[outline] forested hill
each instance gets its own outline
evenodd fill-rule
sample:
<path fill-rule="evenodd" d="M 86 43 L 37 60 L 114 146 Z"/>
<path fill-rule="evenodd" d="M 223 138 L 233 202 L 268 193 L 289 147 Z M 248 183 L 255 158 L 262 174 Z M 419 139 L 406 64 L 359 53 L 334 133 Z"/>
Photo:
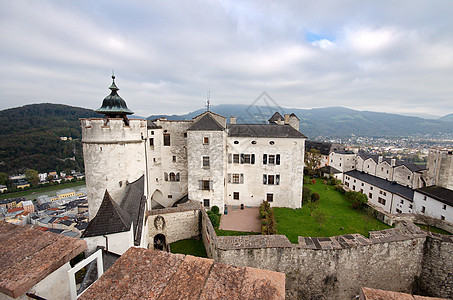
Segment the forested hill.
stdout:
<path fill-rule="evenodd" d="M 227 117 L 236 115 L 238 123 L 259 123 L 266 122 L 275 111 L 279 111 L 282 115 L 285 113 L 294 113 L 300 118 L 300 130 L 311 139 L 318 137 L 345 137 L 353 135 L 359 136 L 378 137 L 386 136 L 389 137 L 397 137 L 421 135 L 453 134 L 453 121 L 448 118 L 436 120 L 385 113 L 366 111 L 361 111 L 340 107 L 317 108 L 311 109 L 297 109 L 276 107 L 237 105 L 220 105 L 211 107 L 211 111 Z M 171 120 L 190 119 L 204 111 L 205 110 L 199 110 L 183 115 L 174 115 L 164 116 Z M 163 116 L 161 115 L 149 116 L 148 119 L 152 119 Z"/>
<path fill-rule="evenodd" d="M 40 172 L 61 171 L 68 169 L 82 170 L 83 166 L 81 139 L 80 118 L 99 117 L 93 110 L 57 104 L 43 103 L 45 104 L 34 104 L 0 111 L 0 172 L 5 172 L 9 174 L 16 174 L 30 168 L 35 169 Z M 59 139 L 63 137 L 72 137 L 73 141 L 63 141 Z M 74 157 L 74 148 L 76 153 L 75 161 L 68 158 Z"/>

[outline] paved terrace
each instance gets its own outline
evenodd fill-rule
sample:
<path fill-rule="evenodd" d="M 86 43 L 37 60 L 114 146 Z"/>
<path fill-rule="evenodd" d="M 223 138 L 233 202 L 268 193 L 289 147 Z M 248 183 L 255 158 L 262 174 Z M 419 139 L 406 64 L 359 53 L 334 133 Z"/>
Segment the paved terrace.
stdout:
<path fill-rule="evenodd" d="M 220 224 L 219 228 L 223 230 L 227 230 L 249 232 L 261 232 L 261 222 L 259 214 L 259 207 L 245 207 L 243 211 L 238 207 L 228 206 L 228 213 L 223 215 L 222 215 Z"/>

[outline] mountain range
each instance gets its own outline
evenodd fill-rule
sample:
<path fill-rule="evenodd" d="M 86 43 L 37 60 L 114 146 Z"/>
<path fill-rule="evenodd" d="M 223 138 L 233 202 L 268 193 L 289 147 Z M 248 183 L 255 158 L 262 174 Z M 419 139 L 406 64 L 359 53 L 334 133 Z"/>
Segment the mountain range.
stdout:
<path fill-rule="evenodd" d="M 81 108 L 58 104 L 43 103 L 23 106 L 0 111 L 0 172 L 5 172 L 9 174 L 16 174 L 30 168 L 36 169 L 40 172 L 46 172 L 55 170 L 60 171 L 71 169 L 83 170 L 80 118 L 102 117 L 90 109 Z M 212 106 L 211 111 L 227 117 L 236 115 L 238 123 L 265 123 L 275 111 L 279 111 L 282 115 L 286 113 L 294 113 L 300 118 L 300 129 L 309 139 L 343 137 L 354 135 L 359 136 L 382 137 L 382 136 L 393 137 L 446 134 L 453 135 L 453 113 L 436 120 L 367 111 L 360 111 L 339 107 L 335 107 L 308 109 L 296 109 L 267 106 L 225 105 Z M 165 117 L 170 120 L 189 120 L 205 111 L 203 108 L 183 115 L 152 115 L 146 119 L 154 119 L 160 117 Z M 72 141 L 64 141 L 59 138 L 64 136 L 72 137 Z"/>

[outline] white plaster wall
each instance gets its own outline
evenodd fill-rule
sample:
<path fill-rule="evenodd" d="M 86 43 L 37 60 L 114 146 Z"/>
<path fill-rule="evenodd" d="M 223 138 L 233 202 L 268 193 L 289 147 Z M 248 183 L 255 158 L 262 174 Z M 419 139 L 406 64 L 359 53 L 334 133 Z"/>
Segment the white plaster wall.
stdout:
<path fill-rule="evenodd" d="M 393 181 L 395 181 L 399 184 L 406 186 L 412 187 L 412 183 L 414 178 L 414 173 L 408 169 L 408 168 L 403 165 L 396 167 L 393 170 L 394 174 L 393 175 Z"/>
<path fill-rule="evenodd" d="M 130 120 L 129 126 L 125 126 L 124 122 L 120 119 L 109 119 L 108 125 L 104 126 L 104 119 L 84 119 L 82 122 L 82 138 L 86 177 L 87 197 L 89 205 L 90 220 L 95 216 L 103 199 L 106 188 L 108 190 L 114 201 L 119 202 L 126 186 L 126 181 L 133 182 L 145 173 L 145 154 L 146 120 Z"/>
<path fill-rule="evenodd" d="M 219 207 L 222 213 L 224 209 L 225 189 L 225 179 L 227 159 L 226 154 L 226 135 L 225 131 L 188 131 L 187 149 L 188 157 L 188 189 L 189 199 L 202 202 L 205 199 L 209 199 L 211 207 L 215 205 Z M 199 180 L 211 180 L 213 183 L 213 190 L 199 190 Z M 202 156 L 210 156 L 210 168 L 202 168 Z M 209 144 L 203 144 L 203 137 L 209 137 Z"/>
<path fill-rule="evenodd" d="M 379 163 L 376 168 L 376 176 L 384 179 L 391 180 L 392 180 L 393 167 L 391 167 L 386 161 L 382 161 L 384 162 Z"/>
<path fill-rule="evenodd" d="M 69 281 L 67 273 L 71 268 L 70 263 L 68 262 L 56 270 L 39 282 L 29 289 L 26 293 L 31 293 L 43 298 L 48 299 L 70 299 Z M 0 292 L 0 299 L 15 299 L 28 300 L 31 299 L 24 294 L 16 298 L 10 297 Z"/>
<path fill-rule="evenodd" d="M 270 206 L 280 207 L 301 208 L 303 178 L 304 156 L 305 139 L 275 138 L 228 137 L 228 154 L 255 154 L 255 164 L 237 164 L 232 162 L 227 164 L 227 174 L 244 174 L 244 184 L 238 184 L 228 183 L 228 176 L 226 179 L 227 190 L 226 201 L 227 205 L 238 205 L 243 204 L 249 206 L 259 206 L 266 197 L 267 193 L 274 193 L 274 200 Z M 280 185 L 263 185 L 263 174 L 270 175 L 280 175 Z M 263 154 L 272 155 L 280 154 L 280 165 L 263 164 Z M 240 200 L 233 200 L 233 192 L 239 192 Z M 235 141 L 240 142 L 235 145 Z M 253 140 L 257 144 L 252 144 Z M 269 144 L 273 141 L 273 145 Z"/>
<path fill-rule="evenodd" d="M 352 191 L 362 192 L 360 191 L 363 190 L 363 193 L 367 195 L 369 203 L 384 210 L 385 211 L 391 213 L 392 209 L 392 193 L 381 189 L 377 187 L 355 178 L 345 175 L 344 180 L 345 185 Z M 378 196 L 386 200 L 385 206 L 378 202 Z M 370 198 L 369 192 L 373 196 Z M 346 184 L 348 182 L 349 186 Z"/>
<path fill-rule="evenodd" d="M 355 168 L 356 162 L 355 163 L 355 158 L 356 154 L 344 154 L 333 152 L 329 154 L 329 158 L 330 160 L 329 165 L 341 171 L 341 172 L 345 172 L 356 169 Z"/>
<path fill-rule="evenodd" d="M 415 210 L 415 206 L 413 200 L 409 200 L 394 193 L 393 197 L 393 201 L 392 214 L 396 214 L 399 213 L 395 210 L 399 209 L 402 213 L 411 213 Z"/>
<path fill-rule="evenodd" d="M 132 227 L 130 231 L 111 234 L 104 236 L 100 236 L 83 238 L 87 243 L 87 248 L 86 253 L 91 254 L 95 252 L 97 246 L 101 246 L 105 247 L 109 251 L 121 255 L 126 251 L 132 246 L 134 245 L 133 236 L 133 232 Z M 108 240 L 108 245 L 105 244 Z"/>
<path fill-rule="evenodd" d="M 376 163 L 373 159 L 369 158 L 370 159 L 366 159 L 363 163 L 363 170 L 364 172 L 375 176 L 376 174 L 376 168 L 377 164 Z"/>
<path fill-rule="evenodd" d="M 418 214 L 426 215 L 437 219 L 441 219 L 441 216 L 445 216 L 445 220 L 448 222 L 453 223 L 453 207 L 446 204 L 446 210 L 443 209 L 444 203 L 430 197 L 426 195 L 426 200 L 424 200 L 425 195 L 424 195 L 416 191 L 415 190 L 414 195 L 415 212 Z M 425 213 L 422 213 L 422 209 L 423 205 L 425 208 Z"/>

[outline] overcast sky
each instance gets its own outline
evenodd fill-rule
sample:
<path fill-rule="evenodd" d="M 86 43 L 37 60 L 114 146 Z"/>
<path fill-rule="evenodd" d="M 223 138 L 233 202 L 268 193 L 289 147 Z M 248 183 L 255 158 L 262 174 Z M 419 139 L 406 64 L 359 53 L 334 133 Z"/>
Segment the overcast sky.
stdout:
<path fill-rule="evenodd" d="M 394 1 L 337 1 L 186 1 L 62 1 L 12 1 L 0 1 L 0 109 L 42 102 L 60 103 L 94 109 L 98 108 L 109 91 L 111 73 L 114 68 L 120 95 L 137 115 L 185 113 L 203 107 L 209 90 L 212 104 L 250 104 L 265 90 L 280 106 L 303 108 L 341 106 L 357 109 L 401 113 L 409 112 L 442 115 L 453 113 L 453 1 Z"/>

